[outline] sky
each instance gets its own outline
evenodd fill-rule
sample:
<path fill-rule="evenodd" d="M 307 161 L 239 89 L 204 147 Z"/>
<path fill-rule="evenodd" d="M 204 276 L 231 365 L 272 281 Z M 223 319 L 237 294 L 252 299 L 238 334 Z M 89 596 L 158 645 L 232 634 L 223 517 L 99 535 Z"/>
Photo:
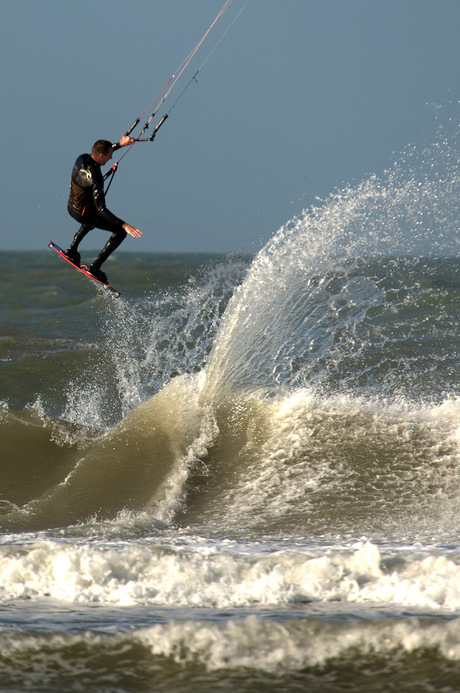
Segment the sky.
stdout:
<path fill-rule="evenodd" d="M 460 100 L 460 0 L 248 0 L 234 0 L 164 104 L 167 111 L 174 106 L 153 143 L 137 143 L 122 161 L 107 198 L 107 206 L 119 217 L 144 231 L 141 239 L 127 238 L 121 249 L 136 252 L 257 252 L 285 223 L 338 188 L 386 171 L 408 145 L 422 147 L 436 136 L 435 107 Z M 143 111 L 196 45 L 224 5 L 224 0 L 2 0 L 0 7 L 1 106 L 0 121 L 2 137 L 0 250 L 44 250 L 50 238 L 66 248 L 78 227 L 66 210 L 71 169 L 76 158 L 98 139 L 117 140 Z M 94 230 L 93 248 L 101 247 L 108 233 Z"/>

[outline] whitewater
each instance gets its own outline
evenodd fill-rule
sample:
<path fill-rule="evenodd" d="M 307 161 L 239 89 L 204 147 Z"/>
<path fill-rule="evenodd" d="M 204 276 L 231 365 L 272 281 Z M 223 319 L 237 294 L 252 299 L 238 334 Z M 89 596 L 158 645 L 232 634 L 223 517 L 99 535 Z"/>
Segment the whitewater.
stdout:
<path fill-rule="evenodd" d="M 256 256 L 117 253 L 106 270 L 122 297 L 110 297 L 45 250 L 21 254 L 22 276 L 16 272 L 18 254 L 0 253 L 2 297 L 0 423 L 0 689 L 7 691 L 171 691 L 458 691 L 460 656 L 460 566 L 459 495 L 460 393 L 458 367 L 460 273 L 458 264 L 459 184 L 457 127 L 443 125 L 435 142 L 422 150 L 409 146 L 388 171 L 332 193 L 282 226 Z"/>

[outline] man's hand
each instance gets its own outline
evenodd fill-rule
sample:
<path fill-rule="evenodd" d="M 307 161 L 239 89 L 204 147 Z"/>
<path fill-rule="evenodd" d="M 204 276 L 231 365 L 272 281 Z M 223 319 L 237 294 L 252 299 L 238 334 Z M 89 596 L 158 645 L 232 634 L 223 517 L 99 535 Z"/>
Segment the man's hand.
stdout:
<path fill-rule="evenodd" d="M 123 230 L 130 235 L 135 238 L 140 238 L 143 234 L 143 232 L 136 228 L 126 223 L 123 224 Z"/>
<path fill-rule="evenodd" d="M 134 143 L 135 140 L 132 138 L 126 135 L 125 135 L 120 139 L 119 144 L 119 146 L 122 147 L 127 146 Z"/>

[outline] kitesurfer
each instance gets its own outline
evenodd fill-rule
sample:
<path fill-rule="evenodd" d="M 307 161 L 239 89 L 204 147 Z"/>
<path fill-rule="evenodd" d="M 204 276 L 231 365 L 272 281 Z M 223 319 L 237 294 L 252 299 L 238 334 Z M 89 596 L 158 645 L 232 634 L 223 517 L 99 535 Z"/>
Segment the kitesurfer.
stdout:
<path fill-rule="evenodd" d="M 107 283 L 107 278 L 100 266 L 106 261 L 110 254 L 116 250 L 128 234 L 138 239 L 142 234 L 140 230 L 128 224 L 113 214 L 106 206 L 104 187 L 104 180 L 100 169 L 112 158 L 113 151 L 131 144 L 135 141 L 131 137 L 124 135 L 116 145 L 106 140 L 99 140 L 94 143 L 91 154 L 83 154 L 78 157 L 72 171 L 68 204 L 68 212 L 81 225 L 71 244 L 65 253 L 70 260 L 80 267 L 80 254 L 77 247 L 91 229 L 97 228 L 112 232 L 111 236 L 99 254 L 93 261 L 88 269 L 91 274 L 101 281 Z"/>

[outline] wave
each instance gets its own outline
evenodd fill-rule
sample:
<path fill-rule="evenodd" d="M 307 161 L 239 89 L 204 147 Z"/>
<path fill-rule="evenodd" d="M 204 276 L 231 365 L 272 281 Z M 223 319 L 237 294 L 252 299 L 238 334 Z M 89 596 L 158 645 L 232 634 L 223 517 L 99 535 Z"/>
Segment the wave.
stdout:
<path fill-rule="evenodd" d="M 2 681 L 11 690 L 22 683 L 23 672 L 27 670 L 29 683 L 36 691 L 60 691 L 64 685 L 70 690 L 77 677 L 80 685 L 89 691 L 146 690 L 155 680 L 155 690 L 185 692 L 193 688 L 205 691 L 226 690 L 229 685 L 244 693 L 256 690 L 276 691 L 290 686 L 313 691 L 347 691 L 351 688 L 384 692 L 396 686 L 412 691 L 439 686 L 440 681 L 445 682 L 449 691 L 455 684 L 460 654 L 460 619 L 454 619 L 447 623 L 428 618 L 383 619 L 379 621 L 327 622 L 315 618 L 281 622 L 251 616 L 222 624 L 205 621 L 179 621 L 115 635 L 91 632 L 47 634 L 16 632 L 14 639 L 7 633 L 0 635 L 2 670 Z"/>
<path fill-rule="evenodd" d="M 84 605 L 95 604 L 115 607 L 126 606 L 155 606 L 230 609 L 249 607 L 277 608 L 289 605 L 294 609 L 309 604 L 326 607 L 329 603 L 378 607 L 391 605 L 396 610 L 412 608 L 427 612 L 458 611 L 460 604 L 458 555 L 433 546 L 417 550 L 412 544 L 399 550 L 386 548 L 366 540 L 338 548 L 333 545 L 306 549 L 302 545 L 279 548 L 274 544 L 266 544 L 264 548 L 230 541 L 225 545 L 208 541 L 195 543 L 176 538 L 176 545 L 162 543 L 161 538 L 128 542 L 114 546 L 109 542 L 83 544 L 62 538 L 53 540 L 32 536 L 18 545 L 0 547 L 0 602 L 6 603 L 16 599 L 49 597 L 59 601 Z"/>
<path fill-rule="evenodd" d="M 460 400 L 448 400 L 440 405 L 415 409 L 344 396 L 325 398 L 305 389 L 272 398 L 247 395 L 203 407 L 202 394 L 203 374 L 175 378 L 161 392 L 132 411 L 120 424 L 106 433 L 85 435 L 81 428 L 41 421 L 36 413 L 23 420 L 10 413 L 12 457 L 7 459 L 2 508 L 2 524 L 35 529 L 117 519 L 127 527 L 134 519 L 196 527 L 210 535 L 222 532 L 235 536 L 288 534 L 333 536 L 338 533 L 415 537 L 444 529 L 447 536 L 457 532 L 455 520 L 460 486 L 458 436 Z"/>
<path fill-rule="evenodd" d="M 25 477 L 35 472 L 28 486 L 34 497 L 19 508 L 16 494 L 2 498 L 6 526 L 11 522 L 20 526 L 38 528 L 62 526 L 98 518 L 114 517 L 121 510 L 144 510 L 156 504 L 156 516 L 168 517 L 176 509 L 184 476 L 187 472 L 187 460 L 197 445 L 196 440 L 200 425 L 196 408 L 184 398 L 184 387 L 188 398 L 193 394 L 184 379 L 176 378 L 162 391 L 126 416 L 121 423 L 103 434 L 94 432 L 82 443 L 71 441 L 68 451 L 69 436 L 64 438 L 60 425 L 56 422 L 44 422 L 44 428 L 40 429 L 41 446 L 38 457 L 35 453 L 36 433 L 35 428 L 30 435 L 29 422 L 21 418 L 12 431 L 10 441 L 15 452 L 20 448 Z M 53 458 L 51 476 L 59 475 L 59 482 L 53 483 L 48 479 L 49 486 L 43 494 L 39 495 L 42 486 L 47 483 L 38 467 L 42 457 Z M 15 457 L 7 458 L 15 484 L 22 484 L 15 471 Z M 17 416 L 8 412 L 6 426 L 15 420 Z M 26 439 L 26 445 L 16 446 L 18 436 Z M 81 440 L 82 430 L 77 427 L 78 436 Z M 59 437 L 53 433 L 58 428 Z"/>
<path fill-rule="evenodd" d="M 33 616 L 25 610 L 22 621 L 14 620 L 14 638 L 8 630 L 8 619 L 0 636 L 1 685 L 13 691 L 27 673 L 28 685 L 35 690 L 52 691 L 78 680 L 86 689 L 107 691 L 145 689 L 155 676 L 156 690 L 202 690 L 200 679 L 204 673 L 247 682 L 237 690 L 254 690 L 254 677 L 279 691 L 279 677 L 301 674 L 298 683 L 319 685 L 311 690 L 349 690 L 349 675 L 355 687 L 362 676 L 362 688 L 385 691 L 392 682 L 413 684 L 408 690 L 420 690 L 420 682 L 456 682 L 460 650 L 460 621 L 456 616 L 460 604 L 458 555 L 455 549 L 450 557 L 446 548 L 408 546 L 397 551 L 364 541 L 348 546 L 285 547 L 227 542 L 202 542 L 177 536 L 174 543 L 143 539 L 116 544 L 33 537 L 0 547 L 0 604 L 35 604 Z M 164 622 L 173 609 L 182 614 L 181 606 L 187 608 L 187 617 Z M 46 616 L 36 611 L 38 600 L 47 598 Z M 215 691 L 216 679 L 206 677 L 204 685 Z"/>
<path fill-rule="evenodd" d="M 94 372 L 89 369 L 68 386 L 67 407 L 59 419 L 32 412 L 0 414 L 6 445 L 1 522 L 34 528 L 64 526 L 81 522 L 113 520 L 121 513 L 148 513 L 156 520 L 243 532 L 368 532 L 389 531 L 415 533 L 435 522 L 450 527 L 458 501 L 458 430 L 460 391 L 456 376 L 458 361 L 458 264 L 456 260 L 459 176 L 456 138 L 450 143 L 443 132 L 443 139 L 419 154 L 413 150 L 383 176 L 343 190 L 284 225 L 248 267 L 239 261 L 213 267 L 207 275 L 132 304 L 121 299 L 106 309 L 106 349 Z"/>
<path fill-rule="evenodd" d="M 458 470 L 458 439 L 459 401 L 449 401 L 439 407 L 405 411 L 393 406 L 388 408 L 346 397 L 326 400 L 302 390 L 269 402 L 255 398 L 236 401 L 220 408 L 217 417 L 218 436 L 208 452 L 206 477 L 189 492 L 184 521 L 234 532 L 240 537 L 247 533 L 261 535 L 333 536 L 338 533 L 355 535 L 410 536 L 432 532 L 434 527 L 456 534 L 454 517 L 458 508 L 459 475 Z"/>

